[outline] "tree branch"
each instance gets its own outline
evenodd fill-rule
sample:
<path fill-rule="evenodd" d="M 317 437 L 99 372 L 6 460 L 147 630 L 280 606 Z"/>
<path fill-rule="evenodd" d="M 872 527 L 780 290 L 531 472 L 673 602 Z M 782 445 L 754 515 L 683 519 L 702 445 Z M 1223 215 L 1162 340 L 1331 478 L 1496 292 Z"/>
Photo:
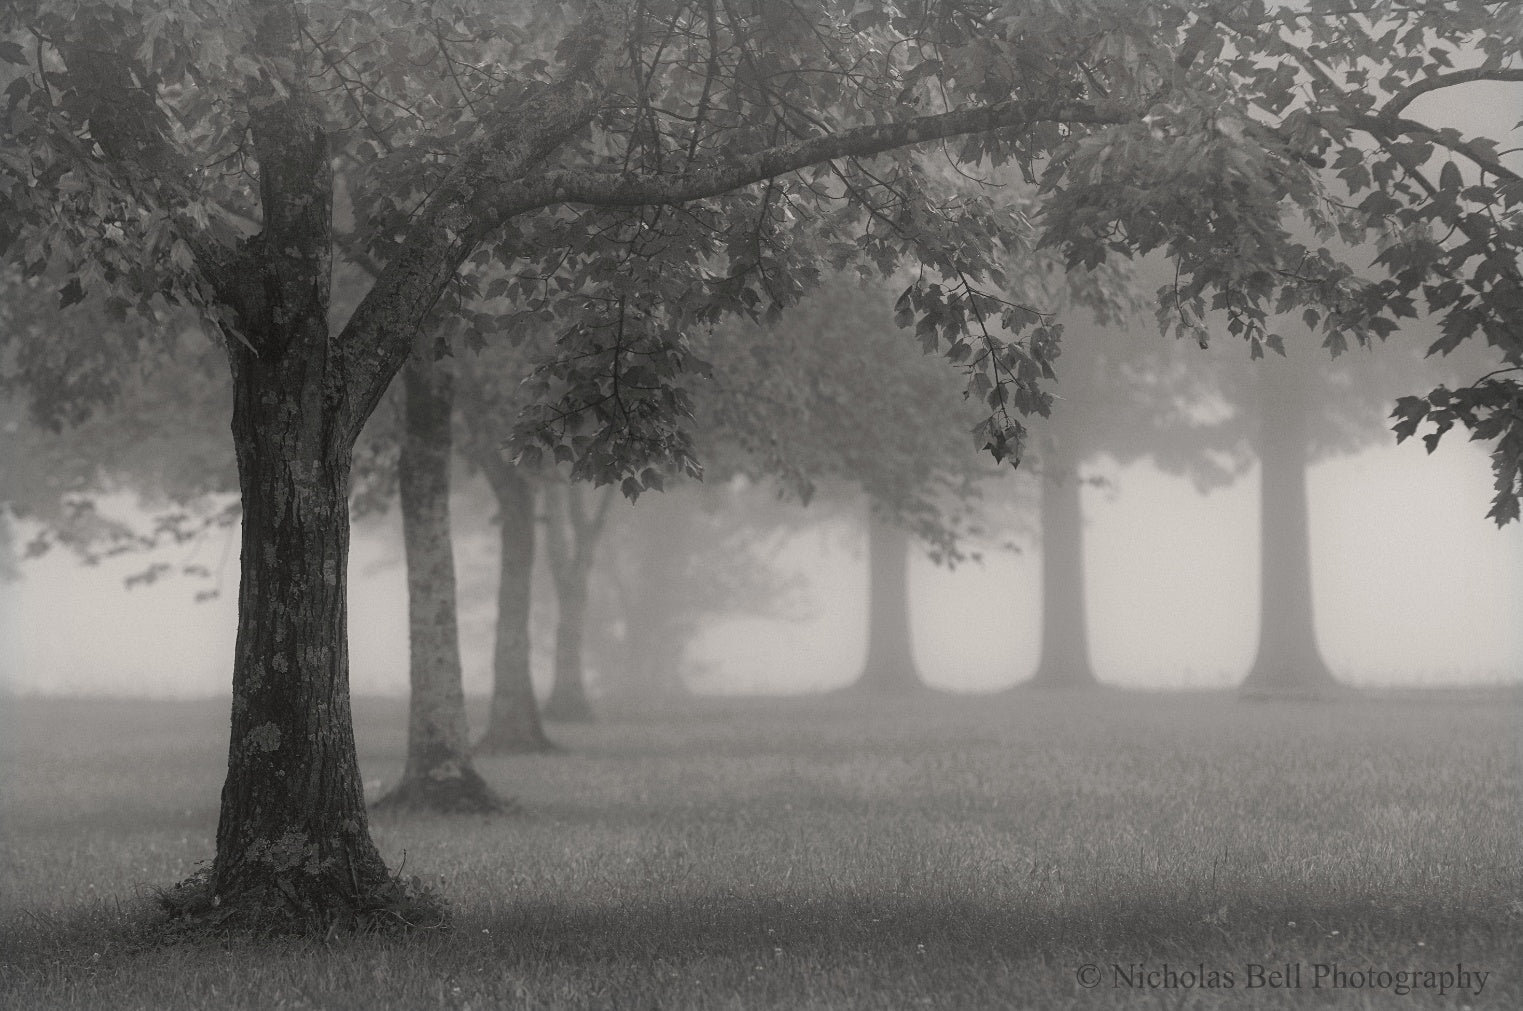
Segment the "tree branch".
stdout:
<path fill-rule="evenodd" d="M 1387 139 L 1394 139 L 1403 135 L 1421 135 L 1436 145 L 1464 156 L 1486 171 L 1499 178 L 1515 182 L 1520 180 L 1519 174 L 1503 164 L 1495 157 L 1480 148 L 1473 142 L 1464 140 L 1454 141 L 1446 139 L 1443 131 L 1414 120 L 1386 114 L 1376 115 L 1355 113 L 1347 111 L 1342 113 L 1350 124 L 1368 133 Z"/>
<path fill-rule="evenodd" d="M 410 227 L 339 336 L 353 398 L 347 424 L 357 433 L 409 352 L 413 336 L 462 263 L 504 218 L 491 212 L 501 192 L 512 188 L 530 169 L 542 163 L 589 122 L 603 105 L 605 87 L 620 59 L 621 16 L 614 0 L 592 2 L 570 46 L 564 71 L 555 83 L 530 91 L 513 109 L 500 110 L 488 134 L 464 151 L 453 169 L 413 217 Z"/>
<path fill-rule="evenodd" d="M 1424 94 L 1447 87 L 1480 81 L 1523 82 L 1523 68 L 1498 68 L 1478 67 L 1436 75 L 1414 83 L 1396 93 L 1380 110 L 1381 117 L 1395 117 L 1413 101 Z"/>
<path fill-rule="evenodd" d="M 1133 102 L 1109 101 L 1091 104 L 1007 101 L 988 106 L 923 116 L 901 122 L 864 126 L 738 155 L 712 157 L 698 161 L 681 174 L 666 176 L 639 175 L 631 177 L 617 172 L 583 171 L 553 171 L 509 190 L 491 210 L 498 221 L 558 203 L 580 203 L 609 207 L 683 203 L 721 194 L 792 171 L 846 156 L 865 157 L 899 148 L 960 135 L 1003 129 L 1025 129 L 1039 122 L 1100 125 L 1122 123 L 1141 118 L 1145 110 Z"/>

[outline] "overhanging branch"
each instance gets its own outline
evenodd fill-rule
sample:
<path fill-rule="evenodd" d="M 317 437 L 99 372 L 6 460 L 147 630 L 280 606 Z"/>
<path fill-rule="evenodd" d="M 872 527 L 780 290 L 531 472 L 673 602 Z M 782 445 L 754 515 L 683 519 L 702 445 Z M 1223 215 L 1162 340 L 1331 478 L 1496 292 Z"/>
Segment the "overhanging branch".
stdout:
<path fill-rule="evenodd" d="M 1523 82 L 1523 68 L 1476 67 L 1435 75 L 1414 83 L 1397 92 L 1381 109 L 1381 116 L 1388 117 L 1399 115 L 1412 101 L 1426 93 L 1461 84 L 1487 81 L 1506 82 Z"/>
<path fill-rule="evenodd" d="M 552 171 L 508 190 L 492 209 L 499 222 L 523 213 L 559 203 L 579 203 L 607 207 L 679 204 L 714 196 L 790 172 L 841 157 L 865 157 L 908 146 L 951 137 L 1002 129 L 1024 129 L 1040 122 L 1098 125 L 1122 123 L 1140 118 L 1145 110 L 1134 102 L 1108 101 L 1090 104 L 1010 101 L 987 106 L 913 118 L 905 121 L 859 127 L 733 156 L 718 156 L 696 161 L 682 173 L 668 176 L 630 175 L 609 171 Z"/>

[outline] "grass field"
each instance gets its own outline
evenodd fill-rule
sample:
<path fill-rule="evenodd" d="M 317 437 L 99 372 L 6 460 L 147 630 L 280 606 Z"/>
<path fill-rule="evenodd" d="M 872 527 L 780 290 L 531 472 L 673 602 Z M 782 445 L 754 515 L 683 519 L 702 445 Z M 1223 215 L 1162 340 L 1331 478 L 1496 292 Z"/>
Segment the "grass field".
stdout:
<path fill-rule="evenodd" d="M 509 818 L 377 819 L 372 828 L 391 862 L 436 884 L 454 905 L 455 930 L 403 937 L 192 945 L 147 943 L 137 929 L 149 891 L 188 875 L 209 855 L 225 749 L 226 704 L 0 699 L 0 1008 L 1043 1008 L 1370 1007 L 1523 1008 L 1523 814 L 1519 695 L 1505 691 L 1356 698 L 1323 705 L 1242 703 L 1227 695 L 1103 692 L 1083 697 L 1019 692 L 992 698 L 935 696 L 864 707 L 846 699 L 704 703 L 678 719 L 639 715 L 556 731 L 566 754 L 483 760 L 480 771 L 526 808 Z M 356 707 L 361 756 L 371 795 L 401 770 L 403 703 L 362 700 Z M 1433 990 L 1458 966 L 1478 975 Z"/>

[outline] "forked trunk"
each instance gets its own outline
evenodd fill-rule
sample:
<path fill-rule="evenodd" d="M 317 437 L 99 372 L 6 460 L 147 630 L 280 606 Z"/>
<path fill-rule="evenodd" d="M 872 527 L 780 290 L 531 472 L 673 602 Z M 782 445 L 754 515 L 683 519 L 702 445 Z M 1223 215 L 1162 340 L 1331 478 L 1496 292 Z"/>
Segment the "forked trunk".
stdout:
<path fill-rule="evenodd" d="M 592 711 L 586 693 L 583 652 L 590 572 L 590 565 L 573 565 L 565 575 L 556 579 L 558 605 L 552 691 L 544 709 L 545 718 L 570 722 L 592 720 Z"/>
<path fill-rule="evenodd" d="M 498 460 L 485 461 L 483 468 L 498 503 L 500 538 L 500 569 L 494 662 L 493 691 L 487 730 L 477 745 L 478 753 L 513 753 L 550 751 L 555 748 L 543 729 L 531 675 L 530 625 L 532 572 L 535 552 L 534 489 L 510 464 Z"/>
<path fill-rule="evenodd" d="M 1255 658 L 1241 689 L 1245 695 L 1264 697 L 1319 697 L 1335 691 L 1339 686 L 1318 649 L 1313 610 L 1306 476 L 1309 434 L 1304 406 L 1296 396 L 1272 388 L 1266 379 L 1259 443 L 1261 494 L 1261 587 L 1259 640 Z"/>
<path fill-rule="evenodd" d="M 880 695 L 914 692 L 925 688 L 914 662 L 910 628 L 910 612 L 908 587 L 910 536 L 904 528 L 870 515 L 868 523 L 868 620 L 867 651 L 862 671 L 850 689 L 858 692 Z"/>
<path fill-rule="evenodd" d="M 1084 577 L 1082 489 L 1075 464 L 1059 440 L 1048 452 L 1041 476 L 1041 512 L 1042 632 L 1040 658 L 1028 686 L 1047 688 L 1088 688 L 1098 685 L 1089 653 Z"/>
<path fill-rule="evenodd" d="M 405 391 L 405 431 L 399 466 L 399 485 L 408 586 L 411 696 L 407 755 L 402 779 L 378 803 L 378 807 L 453 812 L 493 812 L 505 807 L 471 764 L 463 690 L 456 603 L 456 587 L 449 519 L 449 479 L 453 382 L 449 372 L 432 361 L 422 347 L 403 368 Z"/>

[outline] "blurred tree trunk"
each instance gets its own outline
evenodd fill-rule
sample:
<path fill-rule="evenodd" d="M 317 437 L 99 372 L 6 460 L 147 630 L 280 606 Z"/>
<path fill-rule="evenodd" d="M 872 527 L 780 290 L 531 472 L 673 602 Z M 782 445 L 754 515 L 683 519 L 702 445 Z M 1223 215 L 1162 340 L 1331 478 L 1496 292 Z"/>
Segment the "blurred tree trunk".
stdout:
<path fill-rule="evenodd" d="M 1280 363 L 1262 362 L 1259 446 L 1261 490 L 1261 587 L 1259 640 L 1256 655 L 1241 690 L 1252 696 L 1319 696 L 1338 687 L 1318 648 L 1313 610 L 1306 473 L 1309 456 L 1309 432 L 1305 406 L 1293 379 L 1278 378 L 1270 370 Z"/>
<path fill-rule="evenodd" d="M 1082 487 L 1070 437 L 1060 430 L 1050 443 L 1041 474 L 1042 596 L 1042 625 L 1040 658 L 1028 686 L 1047 688 L 1091 688 L 1098 684 L 1091 662 L 1088 639 L 1084 565 Z"/>
<path fill-rule="evenodd" d="M 20 572 L 14 545 L 13 525 L 10 518 L 10 512 L 8 506 L 0 505 L 0 582 L 19 580 Z"/>
<path fill-rule="evenodd" d="M 914 692 L 926 688 L 914 663 L 910 626 L 910 611 L 908 587 L 910 535 L 903 527 L 883 521 L 870 513 L 868 521 L 868 622 L 867 651 L 862 671 L 850 687 L 852 691 L 880 695 Z"/>
<path fill-rule="evenodd" d="M 405 401 L 403 446 L 399 463 L 399 484 L 408 587 L 411 697 L 407 756 L 402 779 L 376 806 L 451 811 L 496 811 L 504 806 L 473 768 L 469 752 L 456 612 L 456 586 L 449 525 L 449 479 L 453 382 L 449 371 L 435 364 L 422 342 L 403 369 Z"/>
<path fill-rule="evenodd" d="M 498 503 L 500 539 L 500 569 L 494 661 L 493 691 L 487 728 L 476 749 L 478 753 L 513 753 L 550 751 L 556 748 L 544 733 L 531 675 L 530 648 L 531 579 L 535 552 L 534 489 L 518 470 L 493 451 L 479 462 Z"/>
<path fill-rule="evenodd" d="M 591 721 L 592 713 L 586 691 L 583 652 L 590 577 L 597 541 L 605 524 L 614 489 L 611 485 L 599 493 L 597 504 L 589 511 L 580 485 L 555 483 L 546 490 L 546 548 L 557 593 L 558 607 L 552 690 L 543 711 L 545 718 L 563 721 Z"/>
<path fill-rule="evenodd" d="M 640 707 L 661 706 L 687 698 L 690 694 L 682 675 L 682 666 L 693 629 L 683 610 L 678 589 L 691 561 L 689 538 L 694 517 L 691 503 L 670 496 L 619 526 L 619 556 L 632 559 L 633 587 L 619 564 L 606 566 L 624 626 L 622 638 L 617 644 L 618 666 L 604 684 L 604 699 L 616 705 Z"/>

